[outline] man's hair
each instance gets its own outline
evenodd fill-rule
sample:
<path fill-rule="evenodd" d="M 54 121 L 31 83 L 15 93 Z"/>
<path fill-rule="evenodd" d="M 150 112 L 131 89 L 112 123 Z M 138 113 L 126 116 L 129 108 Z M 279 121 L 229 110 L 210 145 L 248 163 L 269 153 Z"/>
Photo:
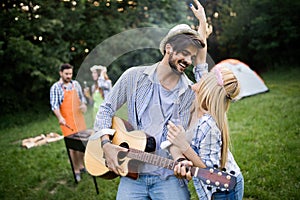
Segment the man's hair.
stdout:
<path fill-rule="evenodd" d="M 203 48 L 200 41 L 195 35 L 191 34 L 178 34 L 169 39 L 166 43 L 168 43 L 172 46 L 173 50 L 177 52 L 181 52 L 189 46 L 192 45 L 196 47 L 197 48 Z"/>
<path fill-rule="evenodd" d="M 73 69 L 73 66 L 67 63 L 63 64 L 60 66 L 60 71 L 62 72 L 66 69 Z"/>

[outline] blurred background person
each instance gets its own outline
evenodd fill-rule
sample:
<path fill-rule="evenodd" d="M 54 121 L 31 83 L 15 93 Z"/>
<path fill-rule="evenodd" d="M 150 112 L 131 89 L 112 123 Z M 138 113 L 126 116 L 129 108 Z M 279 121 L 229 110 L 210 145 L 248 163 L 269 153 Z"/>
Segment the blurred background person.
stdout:
<path fill-rule="evenodd" d="M 90 89 L 89 87 L 85 86 L 84 91 L 85 96 L 88 98 L 89 104 L 93 105 L 93 120 L 94 120 L 98 110 L 105 97 L 108 93 L 112 87 L 112 83 L 107 74 L 107 68 L 103 66 L 99 65 L 94 65 L 94 66 L 90 68 L 92 75 L 93 80 L 94 82 Z"/>
<path fill-rule="evenodd" d="M 76 80 L 72 80 L 73 72 L 73 66 L 69 64 L 62 64 L 59 71 L 60 79 L 55 83 L 54 83 L 50 89 L 50 100 L 51 108 L 58 120 L 64 137 L 86 130 L 86 125 L 83 113 L 87 111 L 86 100 L 83 94 L 82 89 L 80 85 Z M 83 162 L 84 153 L 70 149 L 70 154 L 72 161 L 77 182 L 81 180 L 80 172 L 85 172 L 85 168 Z"/>
<path fill-rule="evenodd" d="M 106 98 L 112 87 L 112 82 L 108 76 L 107 73 L 107 67 L 103 66 L 100 66 L 101 72 L 100 76 L 98 80 L 98 85 L 101 89 L 102 87 L 104 99 Z"/>

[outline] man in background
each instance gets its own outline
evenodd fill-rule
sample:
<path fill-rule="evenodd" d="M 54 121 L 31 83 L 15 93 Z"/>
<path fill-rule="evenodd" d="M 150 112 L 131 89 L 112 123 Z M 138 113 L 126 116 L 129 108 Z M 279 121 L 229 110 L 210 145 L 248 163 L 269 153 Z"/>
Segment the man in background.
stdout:
<path fill-rule="evenodd" d="M 60 78 L 57 82 L 53 84 L 50 90 L 50 100 L 51 108 L 58 120 L 63 134 L 65 137 L 72 134 L 77 133 L 81 131 L 86 130 L 86 126 L 83 113 L 87 110 L 86 104 L 86 100 L 83 94 L 82 89 L 80 85 L 76 80 L 72 80 L 73 70 L 73 66 L 69 64 L 62 64 L 59 71 Z M 85 171 L 83 161 L 84 153 L 70 149 L 70 154 L 75 173 L 76 179 L 79 182 L 81 179 L 80 173 Z"/>

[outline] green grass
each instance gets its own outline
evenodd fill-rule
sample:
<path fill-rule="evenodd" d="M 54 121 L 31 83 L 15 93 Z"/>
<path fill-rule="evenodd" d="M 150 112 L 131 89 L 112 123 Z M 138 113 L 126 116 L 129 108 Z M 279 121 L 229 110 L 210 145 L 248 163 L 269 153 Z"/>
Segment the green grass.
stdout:
<path fill-rule="evenodd" d="M 232 142 L 234 147 L 233 152 L 243 172 L 245 180 L 245 196 L 257 199 L 299 199 L 300 179 L 300 175 L 296 171 L 300 162 L 300 124 L 299 120 L 300 112 L 300 90 L 299 69 L 293 69 L 284 71 L 269 73 L 263 76 L 270 91 L 264 94 L 246 98 L 232 105 L 229 115 L 232 137 Z"/>
<path fill-rule="evenodd" d="M 299 87 L 300 83 L 299 75 L 300 70 L 295 68 L 283 71 L 269 72 L 262 75 L 270 91 L 266 93 L 246 98 L 232 104 L 228 116 L 230 125 L 232 144 L 232 151 L 242 170 L 245 180 L 245 199 L 272 199 L 276 200 L 289 199 L 299 199 L 300 177 L 297 171 L 300 161 L 300 125 L 299 121 L 300 111 L 300 91 Z M 77 186 L 74 182 L 63 140 L 27 150 L 21 147 L 21 140 L 25 138 L 60 131 L 57 121 L 51 111 L 44 113 L 27 113 L 1 117 L 0 144 L 1 151 L 0 180 L 0 199 L 44 199 L 64 199 L 75 200 L 104 199 L 110 200 L 115 199 L 119 179 L 109 180 L 97 179 L 100 194 L 96 195 L 93 180 L 88 174 L 84 175 L 82 180 Z M 193 200 L 197 199 L 192 183 L 189 184 Z"/>

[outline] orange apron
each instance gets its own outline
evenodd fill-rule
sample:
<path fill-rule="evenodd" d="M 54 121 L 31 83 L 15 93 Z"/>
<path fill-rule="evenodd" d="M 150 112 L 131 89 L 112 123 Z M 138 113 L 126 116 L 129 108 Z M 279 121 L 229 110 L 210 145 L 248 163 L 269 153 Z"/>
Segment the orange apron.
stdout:
<path fill-rule="evenodd" d="M 60 107 L 60 111 L 66 122 L 66 124 L 71 128 L 65 127 L 67 126 L 60 125 L 63 135 L 66 136 L 85 130 L 86 130 L 86 126 L 84 116 L 80 109 L 80 105 L 81 103 L 77 92 L 73 85 L 72 90 L 68 91 L 64 89 L 64 98 L 62 103 Z"/>

